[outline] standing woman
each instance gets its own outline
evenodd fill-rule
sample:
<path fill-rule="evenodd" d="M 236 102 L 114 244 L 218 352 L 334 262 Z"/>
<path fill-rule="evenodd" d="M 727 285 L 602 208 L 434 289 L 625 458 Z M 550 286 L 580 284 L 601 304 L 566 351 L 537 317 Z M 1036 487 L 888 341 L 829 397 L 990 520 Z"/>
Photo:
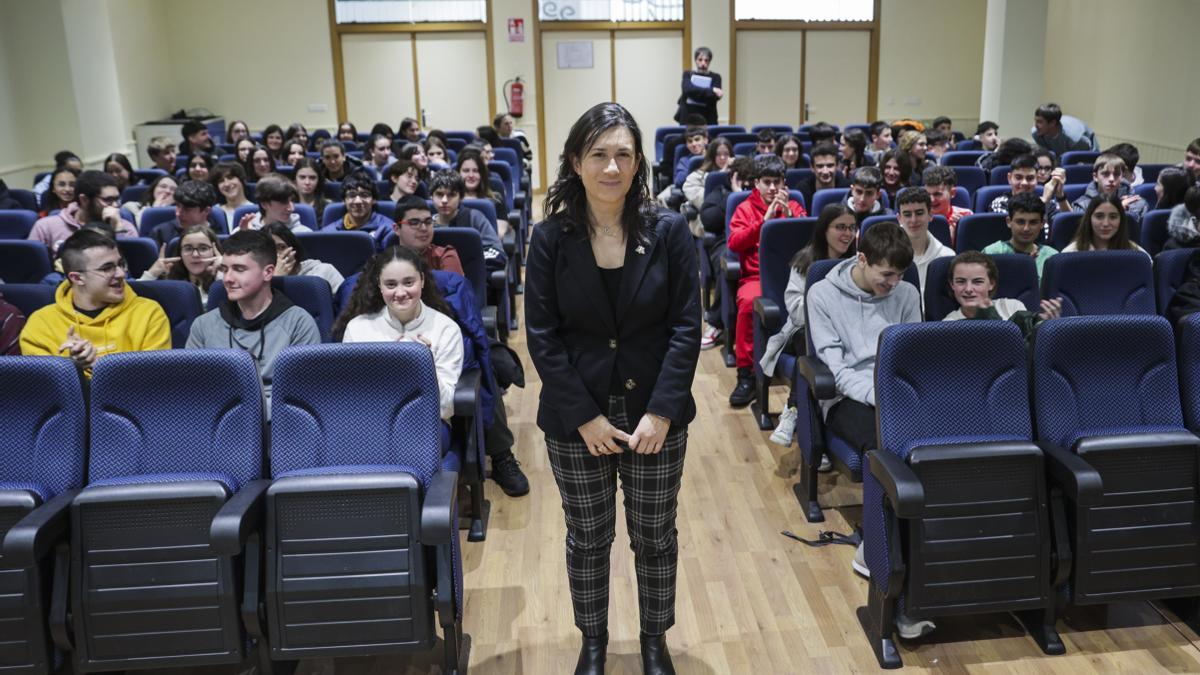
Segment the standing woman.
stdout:
<path fill-rule="evenodd" d="M 616 478 L 620 475 L 638 582 L 643 672 L 674 673 L 664 635 L 673 624 L 678 551 L 675 518 L 689 424 L 697 411 L 690 391 L 699 355 L 700 317 L 697 261 L 690 232 L 679 214 L 654 209 L 650 196 L 640 128 L 626 109 L 615 103 L 600 103 L 589 110 L 570 128 L 556 182 L 549 188 L 545 206 L 546 220 L 535 228 L 527 264 L 526 317 L 529 352 L 543 382 L 537 421 L 545 436 L 567 523 L 566 556 L 575 620 L 584 637 L 575 673 L 603 673 L 608 637 L 609 559 L 615 524 Z"/>

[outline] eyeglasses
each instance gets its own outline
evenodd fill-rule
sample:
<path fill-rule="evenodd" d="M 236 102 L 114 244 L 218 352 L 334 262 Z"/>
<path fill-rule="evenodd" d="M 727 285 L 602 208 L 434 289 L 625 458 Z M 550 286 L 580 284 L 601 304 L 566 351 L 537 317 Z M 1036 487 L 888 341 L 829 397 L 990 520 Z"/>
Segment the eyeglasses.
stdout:
<path fill-rule="evenodd" d="M 373 199 L 373 197 L 370 193 L 364 192 L 352 192 L 344 194 L 344 201 L 348 202 L 357 200 L 366 201 Z"/>
<path fill-rule="evenodd" d="M 857 230 L 857 226 L 850 224 L 846 224 L 842 223 L 840 224 L 834 224 L 830 226 L 835 230 L 840 233 L 846 233 L 853 232 Z"/>
<path fill-rule="evenodd" d="M 209 245 L 193 246 L 187 245 L 189 246 L 183 246 L 181 250 L 184 255 L 201 256 L 209 256 L 213 251 L 213 247 Z"/>
<path fill-rule="evenodd" d="M 113 263 L 108 263 L 96 269 L 90 269 L 84 271 L 96 273 L 102 276 L 111 277 L 124 273 L 128 269 L 127 262 L 123 259 Z"/>
<path fill-rule="evenodd" d="M 427 229 L 433 227 L 434 223 L 433 218 L 419 219 L 409 219 L 402 221 L 403 224 L 416 229 Z"/>
<path fill-rule="evenodd" d="M 1040 173 L 1041 172 L 1049 172 L 1053 170 L 1053 166 L 1036 165 L 1036 171 Z"/>
<path fill-rule="evenodd" d="M 110 206 L 118 204 L 120 199 L 120 195 L 107 196 L 109 197 L 99 196 L 96 197 L 97 201 Z"/>

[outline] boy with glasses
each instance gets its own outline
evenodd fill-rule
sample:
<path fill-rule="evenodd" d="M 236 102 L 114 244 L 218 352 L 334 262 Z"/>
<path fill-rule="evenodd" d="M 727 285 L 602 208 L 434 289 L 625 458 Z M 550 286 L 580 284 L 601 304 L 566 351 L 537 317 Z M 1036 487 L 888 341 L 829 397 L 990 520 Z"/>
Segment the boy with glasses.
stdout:
<path fill-rule="evenodd" d="M 57 214 L 50 215 L 37 221 L 27 238 L 43 242 L 54 255 L 66 239 L 87 225 L 95 225 L 109 232 L 110 236 L 125 237 L 138 237 L 137 230 L 133 224 L 121 218 L 119 206 L 120 191 L 113 176 L 101 171 L 89 170 L 81 173 L 76 182 L 76 200 Z"/>
<path fill-rule="evenodd" d="M 391 229 L 396 234 L 396 242 L 421 254 L 432 269 L 453 272 L 462 276 L 464 274 L 458 254 L 453 246 L 438 246 L 433 243 L 433 230 L 435 222 L 426 201 L 416 196 L 408 196 L 396 205 L 397 218 Z"/>
<path fill-rule="evenodd" d="M 164 312 L 157 302 L 139 296 L 125 283 L 126 263 L 121 257 L 115 241 L 101 230 L 89 227 L 76 232 L 62 243 L 58 253 L 67 279 L 57 288 L 54 304 L 41 308 L 30 316 L 20 336 L 21 353 L 25 355 L 65 356 L 72 359 L 89 379 L 96 358 L 114 353 L 171 348 L 170 325 Z"/>
<path fill-rule="evenodd" d="M 374 236 L 378 248 L 384 235 L 390 230 L 391 220 L 375 210 L 377 197 L 375 182 L 366 172 L 356 172 L 347 177 L 343 184 L 343 196 L 346 212 L 344 218 L 324 226 L 323 231 L 364 231 Z"/>

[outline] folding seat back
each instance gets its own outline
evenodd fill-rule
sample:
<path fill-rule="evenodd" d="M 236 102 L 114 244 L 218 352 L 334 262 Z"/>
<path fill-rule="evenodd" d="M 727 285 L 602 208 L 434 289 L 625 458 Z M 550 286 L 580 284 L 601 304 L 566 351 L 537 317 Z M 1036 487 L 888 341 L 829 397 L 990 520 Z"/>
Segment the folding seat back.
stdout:
<path fill-rule="evenodd" d="M 1068 151 L 1063 153 L 1060 163 L 1061 167 L 1069 167 L 1075 165 L 1084 165 L 1090 170 L 1093 163 L 1099 157 L 1100 153 L 1092 151 Z"/>
<path fill-rule="evenodd" d="M 322 220 L 322 227 L 341 221 L 346 216 L 346 210 L 344 202 L 335 202 L 327 205 L 323 213 Z M 388 200 L 378 200 L 375 205 L 375 211 L 385 216 L 390 219 L 394 219 L 395 207 L 395 202 Z"/>
<path fill-rule="evenodd" d="M 777 135 L 782 134 L 788 134 L 793 133 L 793 129 L 790 125 L 778 124 L 762 124 L 760 125 L 753 125 L 751 128 L 751 133 L 756 134 L 763 130 L 769 130 L 773 132 Z"/>
<path fill-rule="evenodd" d="M 334 320 L 332 292 L 328 282 L 322 278 L 314 276 L 275 276 L 272 280 L 272 287 L 274 291 L 282 293 L 295 305 L 305 310 L 315 320 L 322 342 L 329 342 L 331 338 L 331 331 Z M 215 283 L 210 287 L 207 306 L 210 310 L 215 309 L 227 300 L 227 295 L 223 284 Z"/>
<path fill-rule="evenodd" d="M 39 206 L 38 199 L 35 193 L 30 190 L 10 188 L 9 192 L 10 196 L 16 200 L 21 205 L 22 209 L 35 212 L 39 212 Z"/>
<path fill-rule="evenodd" d="M 1198 505 L 1200 439 L 1183 427 L 1173 332 L 1168 322 L 1160 316 L 1090 316 L 1053 320 L 1039 326 L 1033 345 L 1033 399 L 1038 438 L 1046 451 L 1051 476 L 1067 496 L 1074 563 L 1070 591 L 1076 604 L 1094 604 L 1128 600 L 1200 596 L 1200 525 Z"/>
<path fill-rule="evenodd" d="M 173 348 L 180 349 L 185 347 L 190 331 L 191 324 L 204 311 L 198 289 L 192 283 L 181 280 L 155 280 L 151 281 L 130 281 L 129 285 L 138 296 L 145 297 L 155 301 L 161 306 L 167 316 L 171 328 Z"/>
<path fill-rule="evenodd" d="M 664 157 L 664 142 L 667 136 L 673 134 L 681 134 L 685 132 L 685 127 L 681 126 L 665 126 L 661 127 L 657 127 L 655 131 L 654 144 L 656 162 L 661 163 Z"/>
<path fill-rule="evenodd" d="M 140 201 L 145 194 L 148 188 L 148 185 L 132 185 L 122 190 L 120 199 L 122 203 Z"/>
<path fill-rule="evenodd" d="M 1118 314 L 1156 314 L 1152 260 L 1144 253 L 1134 250 L 1114 251 L 1062 252 L 1048 258 L 1043 265 L 1042 284 L 1042 298 L 1062 298 L 1062 316 Z"/>
<path fill-rule="evenodd" d="M 55 546 L 61 541 L 54 528 L 67 516 L 70 501 L 83 483 L 86 443 L 86 412 L 78 371 L 72 362 L 64 358 L 21 356 L 0 357 L 0 414 L 5 438 L 0 469 L 0 537 L 5 543 L 0 555 L 0 593 L 6 599 L 0 606 L 0 634 L 5 646 L 0 652 L 0 671 L 42 675 L 54 671 L 55 664 L 47 632 L 48 594 Z"/>
<path fill-rule="evenodd" d="M 1062 645 L 1053 631 L 1055 597 L 1051 590 L 1051 530 L 1042 451 L 1032 441 L 1025 341 L 1018 326 L 1001 320 L 889 325 L 881 334 L 875 372 L 879 449 L 868 453 L 869 471 L 864 471 L 864 555 L 871 573 L 866 630 L 881 666 L 900 666 L 891 638 L 897 605 L 912 619 L 1003 611 L 1042 611 L 1030 624 L 1044 650 L 1062 652 Z M 964 345 L 987 345 L 987 349 L 972 349 Z"/>
<path fill-rule="evenodd" d="M 1169 237 L 1167 225 L 1170 214 L 1170 209 L 1158 209 L 1149 211 L 1144 214 L 1138 243 L 1151 255 L 1157 255 L 1163 248 Z"/>
<path fill-rule="evenodd" d="M 714 139 L 718 137 L 728 140 L 732 145 L 736 146 L 745 143 L 757 143 L 757 134 L 748 132 L 726 132 L 716 135 L 710 135 L 710 139 Z"/>
<path fill-rule="evenodd" d="M 955 250 L 959 253 L 970 250 L 982 251 L 987 246 L 998 241 L 1004 241 L 1011 238 L 1011 233 L 1007 224 L 1007 215 L 1003 213 L 976 213 L 963 217 L 959 220 L 956 230 Z"/>
<path fill-rule="evenodd" d="M 1020 300 L 1027 310 L 1038 311 L 1040 304 L 1039 282 L 1035 260 L 1028 255 L 991 255 L 998 268 L 999 280 L 994 297 Z M 949 284 L 953 257 L 944 257 L 932 260 L 926 272 L 926 285 L 924 292 L 926 321 L 940 321 L 959 308 Z"/>
<path fill-rule="evenodd" d="M 956 151 L 964 151 L 975 150 L 982 151 L 982 145 L 980 141 L 974 138 L 969 139 L 965 139 L 956 143 Z"/>
<path fill-rule="evenodd" d="M 722 356 L 726 366 L 732 368 L 735 364 L 734 346 L 736 337 L 736 294 L 738 282 L 740 278 L 740 256 L 727 248 L 722 263 L 723 268 L 720 272 L 721 280 L 717 283 L 723 283 L 725 286 L 720 298 L 720 309 L 724 326 L 723 337 Z M 749 197 L 751 191 L 743 191 L 730 192 L 726 200 L 725 221 L 726 242 L 728 240 L 732 216 L 740 204 Z"/>
<path fill-rule="evenodd" d="M 961 186 L 956 186 L 952 200 L 952 204 L 961 208 L 969 209 L 972 205 L 970 192 L 965 188 Z"/>
<path fill-rule="evenodd" d="M 948 247 L 952 246 L 949 224 L 948 220 L 944 216 L 938 215 L 933 216 L 929 225 L 929 233 L 944 245 Z M 871 227 L 878 223 L 885 222 L 893 222 L 898 223 L 897 215 L 880 215 L 878 216 L 871 216 L 863 219 L 860 231 L 860 238 Z"/>
<path fill-rule="evenodd" d="M 137 237 L 135 238 L 120 238 L 116 239 L 118 249 L 128 268 L 128 275 L 132 278 L 137 279 L 156 262 L 159 256 L 159 247 L 153 239 L 145 237 Z"/>
<path fill-rule="evenodd" d="M 1177 290 L 1186 281 L 1191 261 L 1196 253 L 1197 249 L 1174 249 L 1159 253 L 1154 259 L 1153 267 L 1154 271 L 1155 291 L 1158 313 L 1164 316 Z"/>
<path fill-rule="evenodd" d="M 955 167 L 968 167 L 977 168 L 976 164 L 979 158 L 986 153 L 981 150 L 968 150 L 958 149 L 945 152 L 939 162 L 941 165 Z"/>
<path fill-rule="evenodd" d="M 993 212 L 991 206 L 993 201 L 1003 195 L 1011 195 L 1011 189 L 1006 183 L 1001 185 L 994 184 L 985 186 L 978 188 L 974 194 L 974 204 L 973 209 L 974 214 L 979 215 Z"/>
<path fill-rule="evenodd" d="M 272 427 L 272 484 L 267 495 L 265 611 L 272 659 L 282 660 L 348 654 L 374 654 L 429 649 L 435 645 L 435 605 L 444 630 L 446 663 L 457 664 L 461 623 L 462 576 L 454 500 L 456 472 L 438 470 L 442 463 L 443 426 L 439 418 L 438 387 L 431 352 L 420 344 L 391 342 L 297 347 L 283 351 L 275 364 Z"/>
<path fill-rule="evenodd" d="M 1178 359 L 1180 370 L 1180 380 L 1184 421 L 1185 427 L 1194 433 L 1200 432 L 1200 313 L 1193 313 L 1180 320 L 1177 330 L 1178 338 Z"/>
<path fill-rule="evenodd" d="M 687 167 L 684 174 L 684 179 L 676 182 L 674 186 L 682 188 L 683 180 L 686 180 L 686 176 L 697 170 L 703 162 L 704 157 L 700 155 L 688 157 Z"/>
<path fill-rule="evenodd" d="M 161 207 L 147 207 L 142 211 L 139 232 L 139 237 L 150 237 L 154 229 L 163 223 L 170 221 L 176 218 L 176 210 L 174 206 L 165 206 Z"/>
<path fill-rule="evenodd" d="M 22 240 L 27 238 L 37 220 L 37 215 L 34 211 L 23 210 L 0 210 L 0 239 L 7 239 Z"/>
<path fill-rule="evenodd" d="M 0 295 L 6 301 L 18 308 L 27 318 L 34 312 L 43 307 L 53 303 L 56 290 L 56 286 L 42 283 L 19 283 L 13 284 L 7 283 L 0 286 Z"/>
<path fill-rule="evenodd" d="M 753 157 L 757 147 L 757 141 L 749 141 L 747 142 L 741 142 L 734 144 L 733 151 L 735 156 L 748 156 Z"/>
<path fill-rule="evenodd" d="M 704 194 L 706 196 L 720 185 L 724 185 L 727 189 L 730 187 L 730 171 L 710 171 L 705 178 Z"/>
<path fill-rule="evenodd" d="M 1138 167 L 1141 168 L 1143 179 L 1146 183 L 1152 185 L 1156 183 L 1159 175 L 1163 169 L 1176 166 L 1172 164 L 1147 164 L 1139 163 Z"/>
<path fill-rule="evenodd" d="M 785 179 L 785 183 L 790 190 L 798 190 L 800 185 L 811 178 L 815 174 L 811 168 L 795 168 L 786 170 Z M 811 216 L 819 217 L 819 211 L 815 211 L 809 210 Z"/>
<path fill-rule="evenodd" d="M 725 125 L 718 124 L 714 125 L 708 125 L 708 134 L 710 138 L 715 138 L 730 133 L 746 133 L 746 129 L 740 125 Z"/>
<path fill-rule="evenodd" d="M 475 132 L 471 131 L 446 131 L 445 134 L 448 139 L 459 139 L 469 144 L 477 138 Z"/>
<path fill-rule="evenodd" d="M 297 239 L 303 248 L 307 257 L 320 260 L 334 266 L 345 277 L 358 273 L 369 259 L 375 254 L 375 244 L 370 234 L 356 231 L 329 231 L 327 232 L 304 232 L 296 233 Z"/>
<path fill-rule="evenodd" d="M 1011 167 L 1010 165 L 999 165 L 992 168 L 989 175 L 990 183 L 993 186 L 1008 186 L 1007 177 Z"/>
<path fill-rule="evenodd" d="M 46 247 L 40 240 L 14 240 L 0 240 L 0 279 L 6 283 L 38 283 L 52 271 L 49 253 Z"/>
<path fill-rule="evenodd" d="M 262 495 L 263 421 L 261 384 L 251 355 L 239 350 L 172 350 L 110 354 L 97 361 L 91 387 L 90 446 L 87 486 L 76 497 L 71 508 L 70 602 L 75 672 L 240 662 L 245 657 L 246 639 L 239 615 L 241 576 L 235 562 L 249 533 L 257 524 L 247 515 L 245 499 Z"/>
<path fill-rule="evenodd" d="M 1050 246 L 1060 252 L 1073 241 L 1081 220 L 1082 212 L 1069 211 L 1055 214 L 1050 223 Z"/>
<path fill-rule="evenodd" d="M 486 302 L 487 273 L 480 234 L 473 229 L 464 227 L 443 227 L 434 229 L 434 244 L 440 246 L 452 245 L 458 254 L 465 276 L 472 288 L 472 293 L 477 305 L 482 311 Z"/>
<path fill-rule="evenodd" d="M 1146 210 L 1152 210 L 1156 208 L 1158 199 L 1156 191 L 1156 183 L 1152 181 L 1137 186 L 1133 188 L 1133 193 L 1142 198 L 1146 203 Z"/>
<path fill-rule="evenodd" d="M 1091 164 L 1085 165 L 1072 165 L 1063 167 L 1066 174 L 1066 184 L 1081 184 L 1085 185 L 1093 180 L 1093 170 Z"/>

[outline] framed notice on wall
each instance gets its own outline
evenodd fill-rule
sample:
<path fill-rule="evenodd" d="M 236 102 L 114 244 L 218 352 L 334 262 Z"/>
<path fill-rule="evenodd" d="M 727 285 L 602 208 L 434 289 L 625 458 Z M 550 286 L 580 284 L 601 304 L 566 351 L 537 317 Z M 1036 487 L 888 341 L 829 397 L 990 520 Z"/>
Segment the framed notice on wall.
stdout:
<path fill-rule="evenodd" d="M 556 43 L 557 47 L 557 69 L 593 69 L 593 41 L 561 41 Z"/>

